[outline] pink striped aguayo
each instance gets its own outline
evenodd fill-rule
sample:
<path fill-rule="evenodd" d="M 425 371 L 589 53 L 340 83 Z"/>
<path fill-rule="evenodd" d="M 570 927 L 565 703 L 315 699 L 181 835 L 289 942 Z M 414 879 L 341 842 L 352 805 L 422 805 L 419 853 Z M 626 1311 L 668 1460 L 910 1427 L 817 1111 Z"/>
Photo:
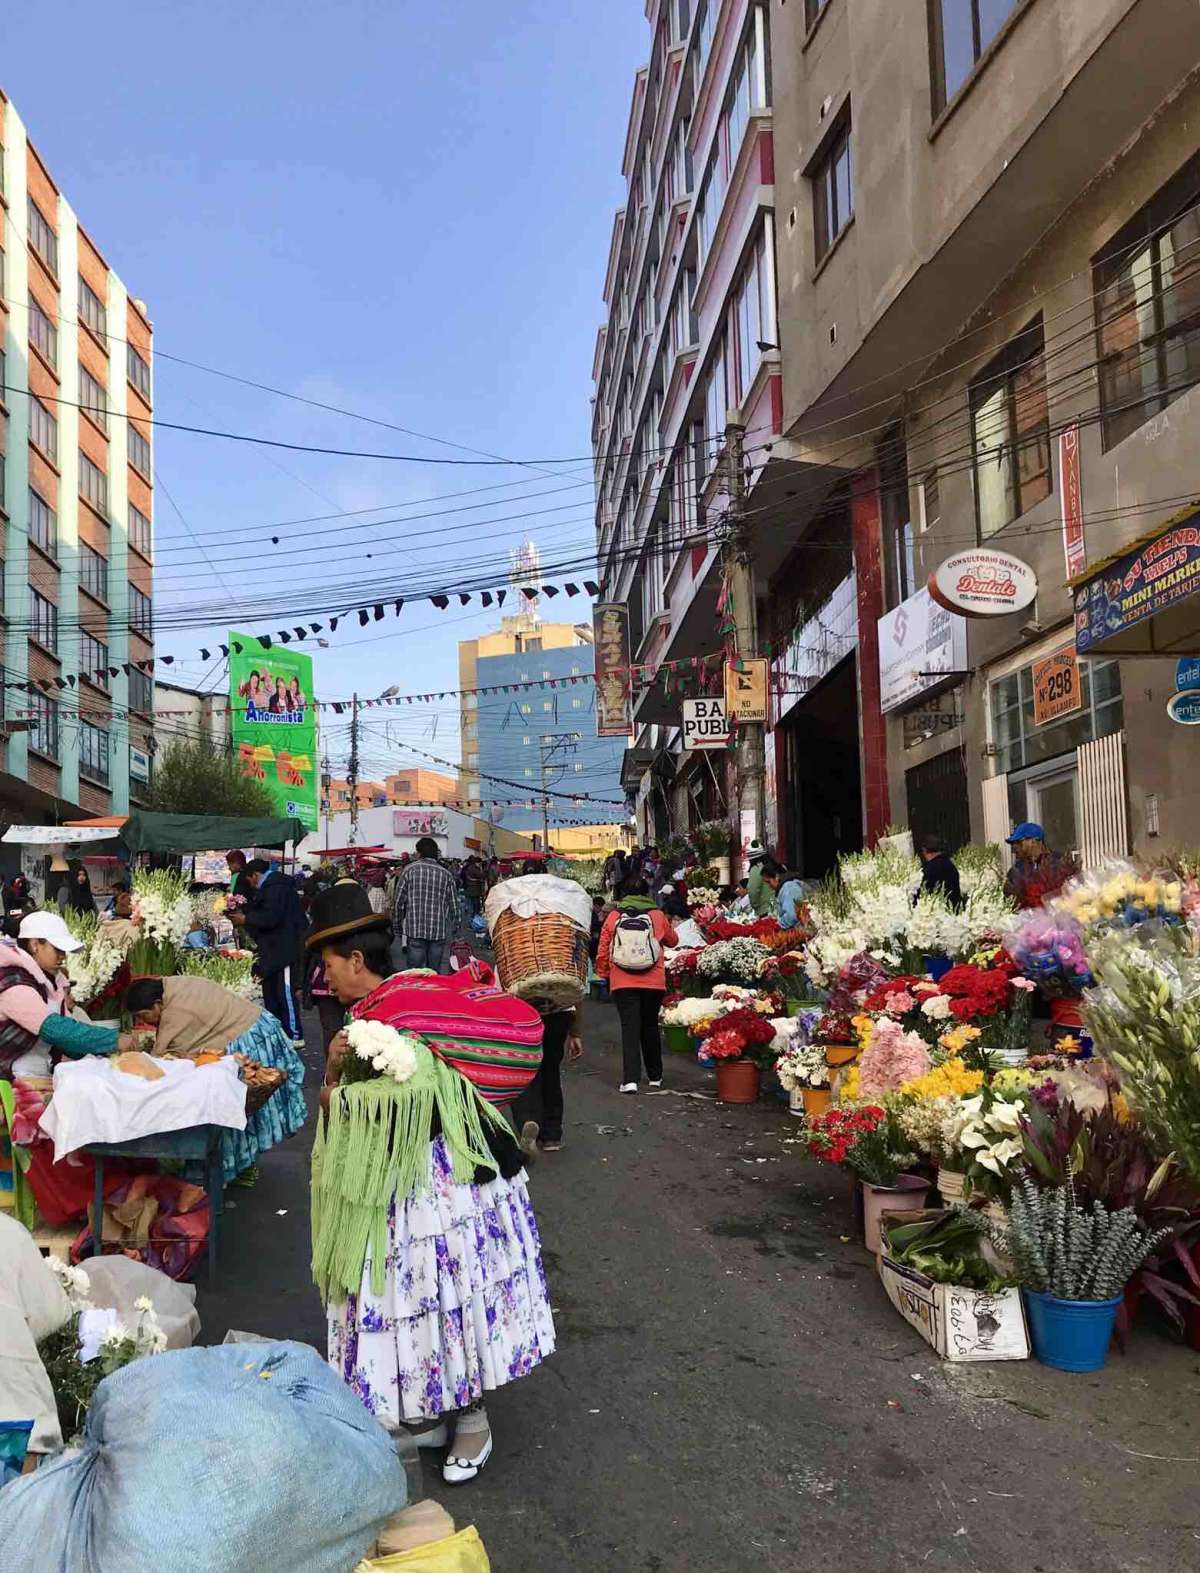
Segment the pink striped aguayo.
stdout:
<path fill-rule="evenodd" d="M 421 1036 L 432 1049 L 475 1085 L 482 1096 L 497 1106 L 512 1102 L 533 1080 L 542 1062 L 543 1019 L 532 1006 L 499 988 L 490 968 L 478 962 L 450 976 L 396 976 L 387 980 L 351 1010 L 355 1018 L 377 1020 Z"/>

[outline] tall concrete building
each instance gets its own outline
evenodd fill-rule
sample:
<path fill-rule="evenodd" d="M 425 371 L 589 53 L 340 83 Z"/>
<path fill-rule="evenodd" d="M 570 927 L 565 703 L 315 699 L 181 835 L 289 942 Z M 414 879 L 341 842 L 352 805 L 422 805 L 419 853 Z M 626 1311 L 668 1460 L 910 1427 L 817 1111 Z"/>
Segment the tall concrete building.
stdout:
<path fill-rule="evenodd" d="M 633 662 L 650 669 L 717 650 L 720 536 L 729 509 L 729 475 L 721 460 L 728 421 L 745 425 L 747 509 L 757 510 L 774 480 L 769 443 L 781 430 L 782 382 L 776 323 L 775 173 L 769 7 L 738 0 L 650 0 L 650 63 L 636 74 L 622 160 L 628 195 L 614 221 L 604 288 L 607 316 L 595 344 L 592 436 L 595 459 L 599 561 L 604 599 L 628 604 Z M 678 759 L 679 696 L 662 683 L 649 682 L 635 695 L 636 736 L 625 760 L 625 785 L 636 795 L 644 835 L 691 817 L 712 818 L 728 797 L 727 772 L 697 754 Z M 656 761 L 675 751 L 671 805 Z"/>
<path fill-rule="evenodd" d="M 772 160 L 766 228 L 777 312 L 768 419 L 728 393 L 733 418 L 766 427 L 764 457 L 747 431 L 747 532 L 755 569 L 760 640 L 773 669 L 765 780 L 766 835 L 788 862 L 812 875 L 895 822 L 960 841 L 1000 838 L 1027 817 L 1091 862 L 1190 838 L 1200 807 L 1188 702 L 1172 700 L 1178 684 L 1200 688 L 1200 671 L 1178 661 L 1200 654 L 1200 446 L 1193 386 L 1200 378 L 1200 10 L 1187 0 L 773 0 L 763 22 Z M 725 0 L 683 24 L 680 7 L 656 7 L 653 63 L 637 88 L 627 153 L 631 200 L 618 225 L 609 274 L 610 316 L 597 353 L 596 441 L 601 539 L 613 553 L 605 591 L 629 604 L 643 660 L 697 651 L 695 600 L 678 585 L 712 573 L 712 499 L 700 491 L 698 528 L 683 559 L 667 550 L 664 609 L 647 638 L 641 612 L 660 601 L 646 528 L 661 493 L 628 487 L 631 457 L 673 466 L 678 455 L 669 391 L 653 437 L 630 426 L 645 410 L 638 283 L 625 306 L 620 288 L 639 255 L 624 233 L 640 227 L 638 150 L 647 124 L 657 156 L 661 102 L 680 47 L 697 96 L 685 145 L 703 159 L 705 74 L 696 82 L 696 43 L 748 32 L 747 5 Z M 679 787 L 697 769 L 678 755 L 678 700 L 659 682 L 638 700 L 637 720 L 663 722 L 657 735 L 641 729 L 625 759 L 648 825 L 663 811 L 677 829 L 693 809 Z M 954 613 L 956 587 L 988 570 L 1035 575 L 1037 598 L 1019 614 L 963 618 Z M 713 332 L 731 330 L 737 313 L 699 334 L 698 371 L 683 384 L 690 414 L 718 436 L 717 403 L 699 399 Z M 949 609 L 929 597 L 929 576 L 962 553 L 978 553 L 952 573 Z M 728 217 L 716 224 L 718 246 L 740 227 Z M 636 368 L 629 383 L 604 380 L 619 366 Z M 691 299 L 706 301 L 702 261 Z"/>
<path fill-rule="evenodd" d="M 12 104 L 0 94 L 0 382 L 0 508 L 4 545 L 4 740 L 0 742 L 0 813 L 9 821 L 55 822 L 59 817 L 126 812 L 148 785 L 152 755 L 153 680 L 148 668 L 153 652 L 152 328 L 143 302 L 132 299 L 46 169 Z M 34 684 L 33 695 L 14 685 Z"/>

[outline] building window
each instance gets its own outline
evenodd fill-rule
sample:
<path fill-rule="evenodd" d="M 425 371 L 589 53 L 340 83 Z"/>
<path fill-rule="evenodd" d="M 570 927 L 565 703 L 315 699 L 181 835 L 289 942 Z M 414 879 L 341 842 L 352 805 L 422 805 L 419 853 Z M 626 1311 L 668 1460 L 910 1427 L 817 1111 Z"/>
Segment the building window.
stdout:
<path fill-rule="evenodd" d="M 149 639 L 153 637 L 153 618 L 151 598 L 136 586 L 131 583 L 129 587 L 130 601 L 130 625 L 134 631 Z"/>
<path fill-rule="evenodd" d="M 772 248 L 768 247 L 766 231 L 760 235 L 735 290 L 733 306 L 736 326 L 737 353 L 735 403 L 740 406 L 748 394 L 758 370 L 762 355 L 759 344 L 775 345 L 776 340 L 771 269 Z"/>
<path fill-rule="evenodd" d="M 1123 722 L 1123 702 L 1118 661 L 1079 661 L 1078 668 L 1082 700 L 1081 709 L 1039 727 L 1035 725 L 1032 664 L 989 684 L 989 701 L 997 772 L 1005 774 L 1042 763 L 1121 729 Z"/>
<path fill-rule="evenodd" d="M 30 746 L 37 752 L 55 761 L 59 758 L 59 714 L 57 702 L 42 694 L 30 695 L 28 708 L 31 713 L 32 726 L 29 735 Z"/>
<path fill-rule="evenodd" d="M 580 761 L 575 761 L 573 767 L 575 774 L 582 774 L 584 770 L 584 764 Z"/>
<path fill-rule="evenodd" d="M 58 610 L 56 605 L 30 586 L 31 606 L 31 637 L 50 653 L 57 652 Z"/>
<path fill-rule="evenodd" d="M 917 588 L 915 565 L 915 535 L 911 518 L 906 449 L 902 431 L 897 427 L 886 434 L 880 444 L 879 459 L 879 481 L 885 560 L 886 591 L 890 608 L 909 598 Z"/>
<path fill-rule="evenodd" d="M 1104 448 L 1117 444 L 1200 379 L 1200 157 L 1194 157 L 1114 239 L 1095 262 L 1094 271 Z"/>
<path fill-rule="evenodd" d="M 151 376 L 149 363 L 130 343 L 127 347 L 127 370 L 128 380 L 148 403 L 150 399 Z"/>
<path fill-rule="evenodd" d="M 813 26 L 828 4 L 830 0 L 805 0 L 805 21 L 808 28 Z"/>
<path fill-rule="evenodd" d="M 522 704 L 520 707 L 520 713 L 524 715 L 528 715 L 532 713 L 532 707 L 528 704 Z"/>
<path fill-rule="evenodd" d="M 108 431 L 108 406 L 107 391 L 99 381 L 85 368 L 80 366 L 80 405 L 104 432 Z"/>
<path fill-rule="evenodd" d="M 523 746 L 530 746 L 532 740 L 530 736 L 527 734 L 522 737 L 522 742 Z"/>
<path fill-rule="evenodd" d="M 153 680 L 144 672 L 135 667 L 130 670 L 128 688 L 130 709 L 144 715 L 150 715 L 153 711 Z M 344 792 L 339 796 L 345 797 Z"/>
<path fill-rule="evenodd" d="M 109 685 L 108 662 L 108 646 L 87 632 L 82 632 L 81 637 L 81 670 L 84 676 L 98 686 L 107 689 Z"/>
<path fill-rule="evenodd" d="M 815 261 L 820 263 L 853 216 L 853 187 L 850 119 L 847 113 L 842 118 L 813 172 Z"/>
<path fill-rule="evenodd" d="M 79 579 L 81 587 L 97 599 L 104 602 L 108 601 L 108 561 L 102 554 L 86 544 L 81 544 L 79 551 Z"/>
<path fill-rule="evenodd" d="M 1021 0 L 929 0 L 933 110 L 936 117 L 964 84 Z"/>
<path fill-rule="evenodd" d="M 79 760 L 81 772 L 93 780 L 107 785 L 109 778 L 109 735 L 106 730 L 84 721 L 80 727 Z"/>
<path fill-rule="evenodd" d="M 80 470 L 79 485 L 80 494 L 97 512 L 106 517 L 108 508 L 108 476 L 80 449 L 79 458 L 79 466 Z"/>
<path fill-rule="evenodd" d="M 57 355 L 58 347 L 56 326 L 31 293 L 28 297 L 29 319 L 29 342 L 35 347 L 50 366 L 57 367 Z"/>
<path fill-rule="evenodd" d="M 52 464 L 57 464 L 57 421 L 53 414 L 36 398 L 30 398 L 30 440 Z"/>
<path fill-rule="evenodd" d="M 128 515 L 128 531 L 130 544 L 143 556 L 150 559 L 152 551 L 152 528 L 150 519 L 135 506 L 130 503 Z"/>
<path fill-rule="evenodd" d="M 81 275 L 78 280 L 79 296 L 79 319 L 98 338 L 102 340 L 106 338 L 106 308 L 104 303 Z"/>
<path fill-rule="evenodd" d="M 57 557 L 57 518 L 55 512 L 37 491 L 30 487 L 29 494 L 29 540 L 50 557 Z"/>
<path fill-rule="evenodd" d="M 147 439 L 131 421 L 128 425 L 128 449 L 130 461 L 136 471 L 149 481 L 152 474 L 151 445 Z"/>
<path fill-rule="evenodd" d="M 57 235 L 31 196 L 28 200 L 28 221 L 27 230 L 29 242 L 35 252 L 47 266 L 51 273 L 57 276 L 58 266 L 58 244 Z"/>
<path fill-rule="evenodd" d="M 922 533 L 937 524 L 940 518 L 940 505 L 938 471 L 935 467 L 926 474 L 921 483 L 920 502 L 921 506 L 920 527 Z"/>
<path fill-rule="evenodd" d="M 553 709 L 553 701 L 549 700 L 545 700 L 543 703 L 543 712 L 551 712 Z"/>
<path fill-rule="evenodd" d="M 0 452 L 0 511 L 6 510 L 6 472 L 5 467 L 6 463 L 4 454 Z M 2 356 L 0 356 L 0 365 L 2 365 Z M 2 375 L 2 370 L 0 370 L 0 375 Z"/>
<path fill-rule="evenodd" d="M 704 431 L 703 474 L 705 478 L 715 467 L 724 443 L 728 410 L 727 359 L 725 336 L 722 334 L 706 381 Z"/>
<path fill-rule="evenodd" d="M 1052 489 L 1043 325 L 1040 316 L 1009 345 L 980 378 L 971 384 L 970 401 L 977 523 L 980 540 L 989 537 L 1049 495 Z"/>

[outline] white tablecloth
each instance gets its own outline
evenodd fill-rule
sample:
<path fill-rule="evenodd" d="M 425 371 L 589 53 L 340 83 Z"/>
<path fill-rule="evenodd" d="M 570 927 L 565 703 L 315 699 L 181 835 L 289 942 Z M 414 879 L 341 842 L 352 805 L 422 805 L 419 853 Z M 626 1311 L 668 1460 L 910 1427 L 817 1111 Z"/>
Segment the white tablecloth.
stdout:
<path fill-rule="evenodd" d="M 246 1124 L 246 1086 L 239 1078 L 237 1061 L 231 1056 L 201 1067 L 188 1060 L 154 1060 L 165 1075 L 155 1081 L 117 1070 L 106 1057 L 94 1056 L 79 1061 L 59 1063 L 54 1072 L 54 1097 L 40 1119 L 40 1128 L 55 1142 L 55 1162 L 87 1144 L 123 1142 L 159 1133 L 211 1123 L 242 1131 Z"/>

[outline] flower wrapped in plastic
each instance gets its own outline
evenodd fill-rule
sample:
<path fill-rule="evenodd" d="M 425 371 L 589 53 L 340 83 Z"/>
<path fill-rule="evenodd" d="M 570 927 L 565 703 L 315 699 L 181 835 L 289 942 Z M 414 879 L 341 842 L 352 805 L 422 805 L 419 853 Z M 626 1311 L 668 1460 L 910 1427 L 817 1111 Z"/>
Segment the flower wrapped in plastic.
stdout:
<path fill-rule="evenodd" d="M 860 1064 L 860 1087 L 866 1096 L 881 1096 L 925 1074 L 930 1068 L 929 1048 L 919 1034 L 906 1030 L 897 1022 L 886 1016 L 876 1021 L 869 1043 L 862 1056 Z"/>

